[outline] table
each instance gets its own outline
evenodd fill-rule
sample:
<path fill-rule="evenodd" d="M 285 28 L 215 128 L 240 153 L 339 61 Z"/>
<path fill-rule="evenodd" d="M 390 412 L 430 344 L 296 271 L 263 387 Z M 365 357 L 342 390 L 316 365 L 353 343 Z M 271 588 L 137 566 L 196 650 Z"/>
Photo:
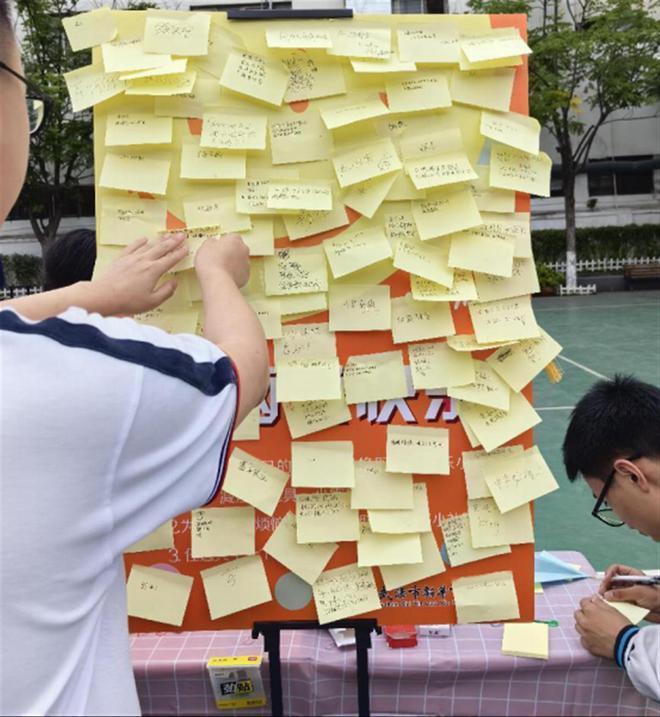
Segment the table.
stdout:
<path fill-rule="evenodd" d="M 469 625 L 453 627 L 451 638 L 420 637 L 416 648 L 390 650 L 382 636 L 374 636 L 370 652 L 371 704 L 372 715 L 631 715 L 660 715 L 660 705 L 639 695 L 620 668 L 610 661 L 593 657 L 582 648 L 574 628 L 573 613 L 580 599 L 593 593 L 596 584 L 591 579 L 545 587 L 545 592 L 536 596 L 536 619 L 557 620 L 560 627 L 550 627 L 550 661 L 503 656 L 500 652 L 502 625 Z M 143 714 L 217 715 L 205 664 L 211 656 L 261 654 L 262 643 L 251 639 L 249 631 L 223 631 L 217 632 L 140 634 L 131 636 L 133 663 Z M 281 645 L 284 706 L 287 715 L 348 715 L 356 713 L 355 651 L 350 648 L 338 649 L 327 631 L 283 632 Z M 574 552 L 556 552 L 564 560 L 581 565 L 585 571 L 593 575 L 593 569 L 582 554 Z M 269 707 L 249 711 L 251 715 L 270 715 Z M 267 695 L 269 687 L 266 665 L 262 669 Z"/>

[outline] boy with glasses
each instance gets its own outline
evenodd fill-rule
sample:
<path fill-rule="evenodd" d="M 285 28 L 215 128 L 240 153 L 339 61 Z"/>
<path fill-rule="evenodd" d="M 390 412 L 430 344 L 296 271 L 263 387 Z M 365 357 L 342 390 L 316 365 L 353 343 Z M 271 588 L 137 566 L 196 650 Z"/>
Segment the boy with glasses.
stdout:
<path fill-rule="evenodd" d="M 579 402 L 573 411 L 563 446 L 564 461 L 569 480 L 574 481 L 580 474 L 590 487 L 596 500 L 592 515 L 613 528 L 626 525 L 660 543 L 660 388 L 626 376 L 615 376 L 614 380 L 597 382 Z M 617 576 L 643 576 L 642 571 L 623 565 L 612 565 L 606 572 L 597 597 L 583 600 L 575 615 L 576 627 L 584 647 L 593 654 L 615 660 L 627 673 L 635 687 L 647 697 L 660 701 L 660 625 L 637 628 L 602 599 L 631 602 L 649 610 L 647 621 L 660 623 L 660 587 L 656 584 L 633 584 L 615 580 Z"/>

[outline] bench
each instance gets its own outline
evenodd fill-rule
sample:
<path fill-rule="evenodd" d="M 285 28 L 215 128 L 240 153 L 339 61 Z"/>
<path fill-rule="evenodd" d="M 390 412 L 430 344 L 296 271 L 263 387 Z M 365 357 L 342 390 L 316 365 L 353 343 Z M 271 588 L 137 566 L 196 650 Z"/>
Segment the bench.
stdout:
<path fill-rule="evenodd" d="M 641 282 L 645 284 L 651 283 L 660 282 L 660 263 L 656 264 L 642 265 L 630 265 L 625 267 L 624 272 L 625 288 L 632 291 L 634 283 Z"/>

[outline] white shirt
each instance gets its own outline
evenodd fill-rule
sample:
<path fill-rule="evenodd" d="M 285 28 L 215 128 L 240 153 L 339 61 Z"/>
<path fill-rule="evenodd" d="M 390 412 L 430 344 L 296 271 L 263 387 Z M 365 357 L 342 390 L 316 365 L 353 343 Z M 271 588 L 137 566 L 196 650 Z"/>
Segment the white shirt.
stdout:
<path fill-rule="evenodd" d="M 649 625 L 641 629 L 629 642 L 623 661 L 628 676 L 635 687 L 641 694 L 655 701 L 660 701 L 660 625 Z"/>
<path fill-rule="evenodd" d="M 168 519 L 208 502 L 217 492 L 234 421 L 239 387 L 231 361 L 212 343 L 193 335 L 172 335 L 129 319 L 105 318 L 75 308 L 43 322 L 29 322 L 8 308 L 0 312 L 0 714 L 134 715 L 140 712 L 129 653 L 123 551 Z"/>

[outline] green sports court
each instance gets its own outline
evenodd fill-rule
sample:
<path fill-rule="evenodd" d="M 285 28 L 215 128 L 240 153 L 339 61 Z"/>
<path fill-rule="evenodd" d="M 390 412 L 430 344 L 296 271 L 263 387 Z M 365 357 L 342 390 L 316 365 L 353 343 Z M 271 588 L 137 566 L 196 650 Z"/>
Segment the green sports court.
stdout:
<path fill-rule="evenodd" d="M 595 294 L 590 296 L 540 298 L 533 301 L 537 320 L 564 348 L 558 362 L 565 375 L 559 384 L 552 385 L 543 372 L 534 382 L 534 403 L 543 420 L 535 432 L 535 439 L 560 484 L 560 489 L 536 502 L 536 550 L 578 550 L 586 556 L 598 571 L 612 563 L 617 562 L 644 568 L 657 568 L 660 564 L 660 546 L 625 526 L 618 528 L 610 527 L 589 516 L 595 502 L 585 482 L 569 483 L 565 475 L 561 455 L 561 445 L 572 407 L 594 381 L 618 373 L 630 373 L 641 380 L 660 386 L 660 291 L 640 291 Z"/>

